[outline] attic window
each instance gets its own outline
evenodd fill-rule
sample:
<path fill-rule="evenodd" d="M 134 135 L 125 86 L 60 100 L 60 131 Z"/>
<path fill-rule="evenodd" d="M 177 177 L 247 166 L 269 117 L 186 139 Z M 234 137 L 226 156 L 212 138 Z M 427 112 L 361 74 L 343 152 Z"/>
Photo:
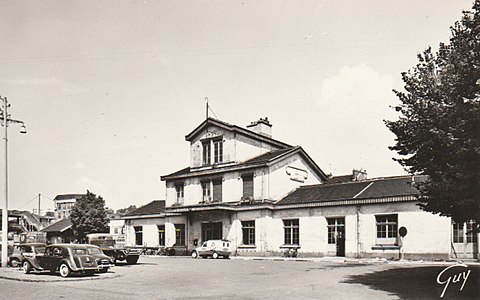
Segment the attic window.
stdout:
<path fill-rule="evenodd" d="M 217 137 L 215 138 L 202 141 L 202 159 L 203 165 L 208 165 L 212 164 L 212 157 L 213 155 L 213 163 L 215 164 L 224 162 L 223 161 L 223 138 L 221 137 Z M 212 155 L 212 150 L 213 150 L 213 154 Z"/>

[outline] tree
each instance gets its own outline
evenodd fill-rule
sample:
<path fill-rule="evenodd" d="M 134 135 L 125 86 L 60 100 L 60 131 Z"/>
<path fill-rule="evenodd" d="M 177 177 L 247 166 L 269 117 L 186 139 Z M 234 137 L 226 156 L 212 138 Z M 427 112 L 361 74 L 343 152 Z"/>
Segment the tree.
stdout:
<path fill-rule="evenodd" d="M 72 228 L 76 237 L 81 241 L 85 240 L 87 234 L 94 233 L 108 232 L 108 223 L 105 206 L 105 202 L 101 196 L 97 196 L 89 191 L 87 189 L 87 194 L 77 200 L 71 211 L 70 217 L 69 217 L 72 223 Z"/>
<path fill-rule="evenodd" d="M 127 214 L 137 209 L 136 205 L 130 205 L 129 207 L 121 209 L 118 209 L 116 212 L 117 215 L 122 216 Z"/>
<path fill-rule="evenodd" d="M 409 71 L 402 73 L 405 92 L 394 91 L 401 103 L 394 108 L 401 114 L 397 121 L 386 121 L 386 125 L 396 136 L 395 145 L 389 148 L 399 154 L 401 158 L 396 159 L 409 173 L 428 175 L 429 180 L 419 185 L 420 193 L 420 207 L 426 211 L 451 217 L 458 222 L 473 220 L 480 221 L 480 66 L 480 0 L 475 0 L 472 11 L 463 12 L 462 19 L 452 26 L 449 44 L 440 43 L 438 52 L 434 54 L 430 47 L 418 56 L 419 63 Z"/>

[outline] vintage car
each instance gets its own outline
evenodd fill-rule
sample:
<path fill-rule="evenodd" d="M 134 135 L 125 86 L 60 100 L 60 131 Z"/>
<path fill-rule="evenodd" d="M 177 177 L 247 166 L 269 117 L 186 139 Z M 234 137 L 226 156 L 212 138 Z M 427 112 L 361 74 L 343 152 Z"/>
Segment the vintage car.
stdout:
<path fill-rule="evenodd" d="M 85 244 L 54 244 L 46 247 L 45 252 L 37 254 L 32 257 L 25 257 L 22 263 L 23 271 L 27 274 L 33 271 L 49 271 L 55 274 L 58 270 L 62 277 L 67 277 L 73 273 L 77 273 L 92 274 L 96 272 L 106 272 L 113 264 L 110 258 L 101 253 L 101 251 L 97 246 Z"/>
<path fill-rule="evenodd" d="M 17 267 L 21 266 L 21 262 L 23 261 L 25 257 L 32 257 L 36 254 L 40 253 L 44 253 L 46 246 L 46 244 L 42 243 L 23 243 L 25 244 L 20 244 L 14 245 L 13 253 L 8 257 L 8 261 L 9 265 L 13 267 Z"/>
<path fill-rule="evenodd" d="M 191 256 L 194 258 L 202 257 L 203 258 L 210 256 L 215 259 L 219 258 L 221 255 L 223 258 L 227 258 L 231 255 L 230 245 L 230 241 L 226 240 L 207 240 L 202 245 L 191 252 Z"/>
<path fill-rule="evenodd" d="M 87 244 L 87 253 L 95 258 L 99 264 L 100 265 L 102 266 L 99 270 L 100 273 L 105 273 L 109 270 L 110 266 L 114 266 L 115 263 L 113 259 L 105 254 L 99 247 L 95 245 L 91 245 Z"/>

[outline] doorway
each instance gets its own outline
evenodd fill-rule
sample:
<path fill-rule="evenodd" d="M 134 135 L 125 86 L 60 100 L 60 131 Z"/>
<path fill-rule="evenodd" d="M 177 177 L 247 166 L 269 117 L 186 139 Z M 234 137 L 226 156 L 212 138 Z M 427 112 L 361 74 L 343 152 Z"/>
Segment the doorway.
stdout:
<path fill-rule="evenodd" d="M 345 217 L 340 217 L 338 218 L 327 218 L 328 245 L 327 250 L 329 255 L 332 255 L 341 257 L 345 257 Z"/>
<path fill-rule="evenodd" d="M 452 258 L 477 258 L 478 248 L 478 241 L 477 224 L 472 221 L 464 223 L 460 223 L 452 222 Z"/>

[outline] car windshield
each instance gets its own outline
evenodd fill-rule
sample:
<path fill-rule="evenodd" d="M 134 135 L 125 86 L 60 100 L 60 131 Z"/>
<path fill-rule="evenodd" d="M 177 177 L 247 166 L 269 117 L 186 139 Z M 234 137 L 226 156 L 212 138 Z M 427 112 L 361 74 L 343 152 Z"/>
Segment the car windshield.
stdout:
<path fill-rule="evenodd" d="M 81 255 L 83 254 L 87 254 L 87 250 L 85 249 L 73 249 L 73 254 Z"/>
<path fill-rule="evenodd" d="M 41 246 L 36 246 L 35 248 L 34 246 L 34 251 L 36 254 L 45 252 L 45 248 L 47 247 Z"/>
<path fill-rule="evenodd" d="M 87 248 L 88 254 L 100 254 L 102 253 L 100 249 L 99 248 L 95 248 L 91 247 L 93 248 Z"/>

